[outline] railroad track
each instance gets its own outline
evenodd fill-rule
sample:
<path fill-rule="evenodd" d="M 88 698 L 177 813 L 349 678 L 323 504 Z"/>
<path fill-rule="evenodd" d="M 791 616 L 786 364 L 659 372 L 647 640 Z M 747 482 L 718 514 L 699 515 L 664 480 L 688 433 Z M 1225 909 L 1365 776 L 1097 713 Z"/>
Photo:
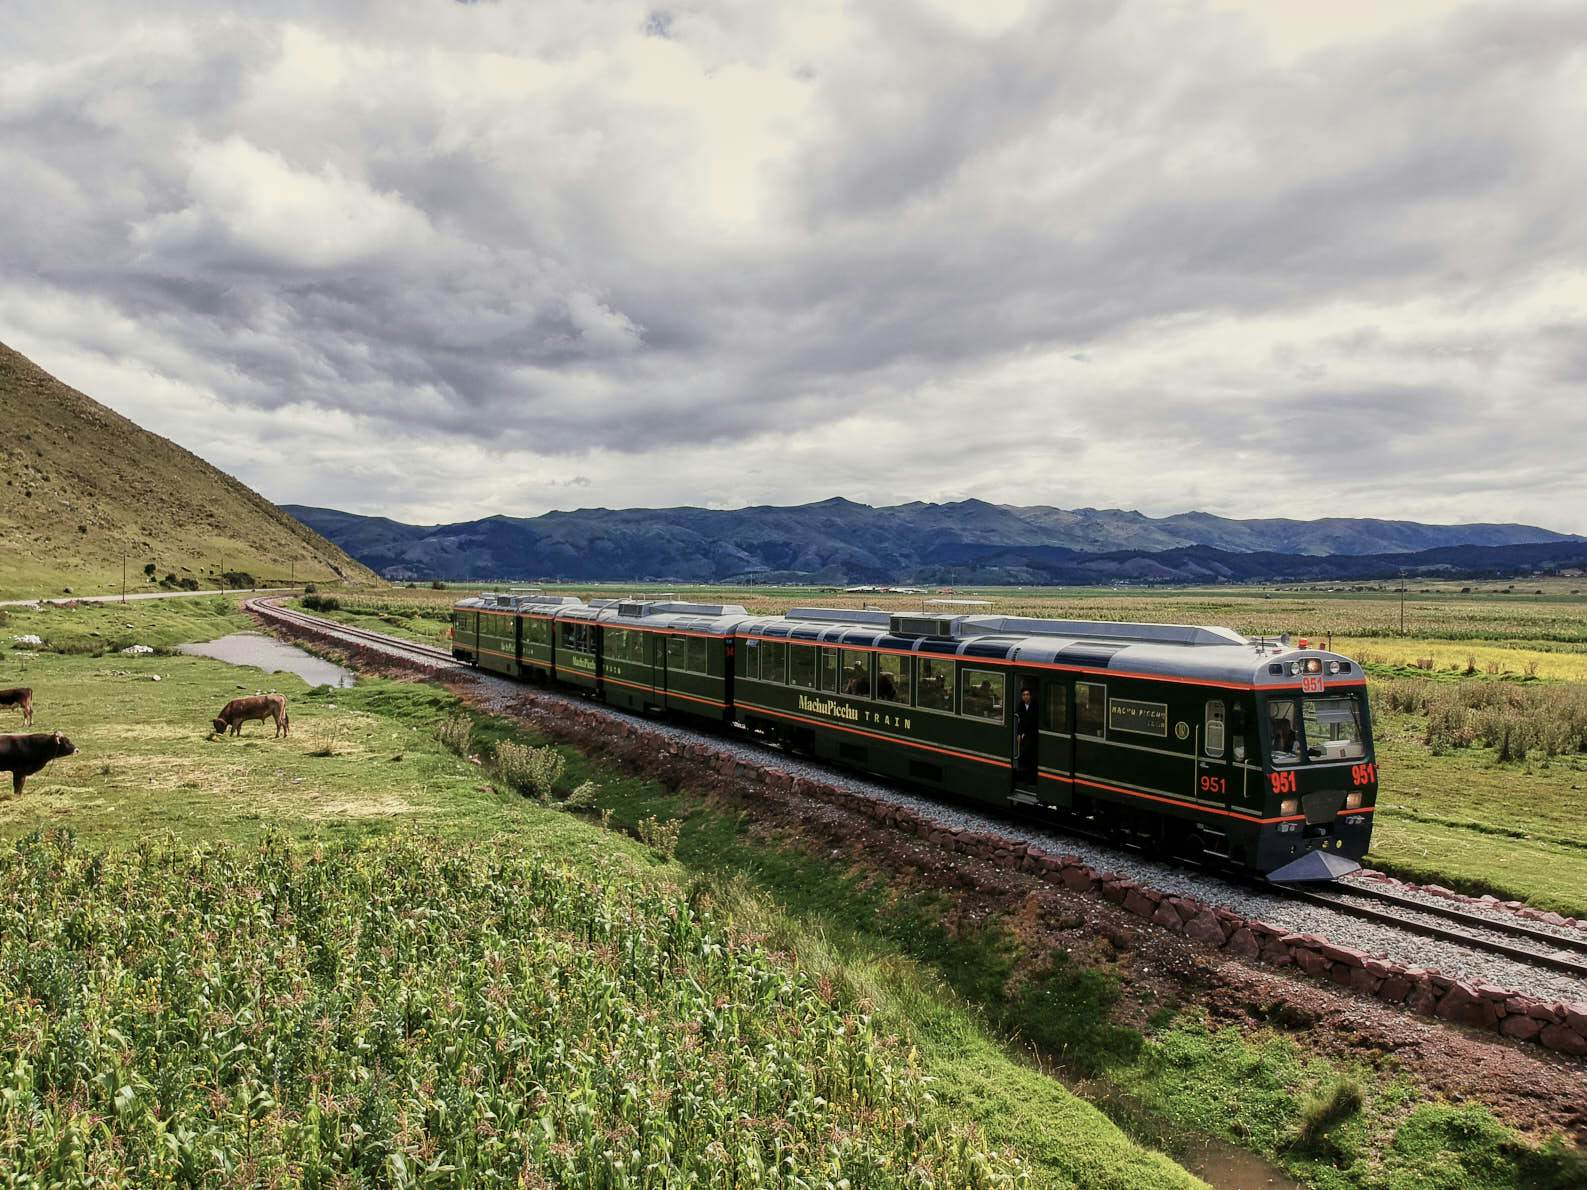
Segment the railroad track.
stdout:
<path fill-rule="evenodd" d="M 1587 981 L 1587 939 L 1566 937 L 1519 922 L 1506 921 L 1452 907 L 1439 906 L 1378 889 L 1349 884 L 1320 889 L 1273 885 L 1282 895 L 1423 936 L 1498 955 L 1523 964 L 1559 971 Z M 1380 908 L 1369 902 L 1386 904 L 1394 908 Z M 1459 923 L 1447 926 L 1439 921 Z"/>
<path fill-rule="evenodd" d="M 432 665 L 440 662 L 450 667 L 465 668 L 449 652 L 438 648 L 341 623 L 294 610 L 279 607 L 272 599 L 248 599 L 243 606 L 269 620 L 305 629 L 320 634 L 378 646 L 384 650 L 402 653 L 419 658 Z"/>
<path fill-rule="evenodd" d="M 1566 938 L 1518 921 L 1512 923 L 1455 908 L 1429 904 L 1379 889 L 1357 886 L 1334 886 L 1324 890 L 1262 883 L 1263 891 L 1312 904 L 1349 916 L 1533 966 L 1555 970 L 1587 981 L 1587 939 Z M 249 599 L 244 606 L 267 619 L 336 639 L 377 646 L 383 650 L 411 656 L 434 668 L 470 669 L 445 650 L 280 607 L 271 599 Z M 748 743 L 759 743 L 772 755 L 782 750 L 764 741 L 743 740 Z M 1087 832 L 1079 831 L 1080 837 L 1092 838 Z M 1381 909 L 1370 902 L 1391 907 Z"/>

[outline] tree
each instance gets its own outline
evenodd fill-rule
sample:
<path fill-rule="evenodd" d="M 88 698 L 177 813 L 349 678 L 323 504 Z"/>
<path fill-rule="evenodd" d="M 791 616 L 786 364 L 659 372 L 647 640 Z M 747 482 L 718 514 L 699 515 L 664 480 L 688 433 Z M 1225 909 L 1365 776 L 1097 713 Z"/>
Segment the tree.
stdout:
<path fill-rule="evenodd" d="M 144 566 L 143 570 L 147 578 L 152 581 L 156 573 L 156 562 L 150 561 Z"/>

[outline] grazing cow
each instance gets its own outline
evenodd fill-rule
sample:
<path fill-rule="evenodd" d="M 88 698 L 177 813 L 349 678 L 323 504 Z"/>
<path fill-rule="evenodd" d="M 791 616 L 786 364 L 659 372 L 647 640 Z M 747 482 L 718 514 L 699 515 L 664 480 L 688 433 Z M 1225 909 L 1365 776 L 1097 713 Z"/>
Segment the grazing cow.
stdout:
<path fill-rule="evenodd" d="M 13 688 L 0 691 L 0 707 L 15 706 L 20 707 L 25 727 L 31 727 L 33 717 L 32 694 L 31 688 Z"/>
<path fill-rule="evenodd" d="M 280 694 L 269 694 L 236 698 L 227 703 L 213 722 L 213 733 L 225 734 L 229 728 L 231 734 L 239 735 L 243 722 L 274 718 L 277 737 L 287 736 L 289 728 L 289 720 L 284 696 Z"/>
<path fill-rule="evenodd" d="M 51 760 L 73 754 L 77 751 L 69 739 L 58 733 L 43 733 L 0 735 L 0 772 L 10 771 L 13 776 L 13 789 L 15 794 L 21 794 L 26 778 L 44 768 Z"/>

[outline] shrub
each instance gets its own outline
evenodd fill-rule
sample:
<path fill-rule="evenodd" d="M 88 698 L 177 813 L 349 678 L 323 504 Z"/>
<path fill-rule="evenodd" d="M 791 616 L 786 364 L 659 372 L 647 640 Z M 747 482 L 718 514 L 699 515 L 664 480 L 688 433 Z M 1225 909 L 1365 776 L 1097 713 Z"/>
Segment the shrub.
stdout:
<path fill-rule="evenodd" d="M 535 797 L 543 801 L 548 799 L 566 767 L 566 759 L 554 746 L 531 747 L 507 741 L 497 745 L 495 756 L 498 772 L 510 788 L 522 795 Z"/>
<path fill-rule="evenodd" d="M 682 825 L 680 820 L 662 821 L 653 816 L 648 816 L 637 824 L 637 834 L 641 841 L 661 858 L 670 859 L 675 856 Z"/>
<path fill-rule="evenodd" d="M 430 585 L 431 589 L 436 590 L 443 590 L 447 589 L 447 584 L 443 581 L 438 579 L 432 581 Z"/>
<path fill-rule="evenodd" d="M 304 590 L 305 595 L 312 595 L 318 592 L 317 584 L 310 582 L 305 585 Z"/>
<path fill-rule="evenodd" d="M 1359 1113 L 1364 1101 L 1364 1096 L 1359 1083 L 1349 1079 L 1341 1079 L 1308 1099 L 1301 1110 L 1297 1126 L 1296 1147 L 1310 1151 L 1318 1151 L 1331 1144 L 1330 1134 L 1342 1124 Z"/>
<path fill-rule="evenodd" d="M 454 753 L 465 757 L 470 754 L 473 742 L 474 724 L 472 718 L 464 713 L 449 717 L 437 729 L 437 737 L 444 746 Z"/>
<path fill-rule="evenodd" d="M 600 791 L 600 786 L 595 782 L 586 780 L 575 788 L 561 804 L 562 808 L 572 811 L 583 812 L 597 809 L 596 800 Z"/>
<path fill-rule="evenodd" d="M 300 601 L 302 606 L 308 610 L 326 612 L 334 612 L 340 610 L 341 606 L 340 600 L 336 596 L 306 593 Z"/>

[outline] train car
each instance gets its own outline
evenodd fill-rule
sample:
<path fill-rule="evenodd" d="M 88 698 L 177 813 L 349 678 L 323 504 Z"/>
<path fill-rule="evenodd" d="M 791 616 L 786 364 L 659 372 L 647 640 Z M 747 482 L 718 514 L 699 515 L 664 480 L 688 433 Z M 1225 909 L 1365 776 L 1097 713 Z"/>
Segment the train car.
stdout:
<path fill-rule="evenodd" d="M 982 616 L 930 617 L 798 608 L 782 617 L 757 618 L 738 629 L 734 721 L 840 764 L 991 803 L 1025 805 L 1081 818 L 1120 837 L 1288 880 L 1328 879 L 1357 868 L 1368 847 L 1377 781 L 1364 679 L 1353 661 L 1332 652 L 1244 638 L 1228 629 Z M 1019 754 L 1014 708 L 1028 690 L 1037 727 Z"/>
<path fill-rule="evenodd" d="M 719 723 L 730 722 L 733 702 L 732 652 L 735 629 L 750 617 L 742 606 L 663 600 L 621 600 L 606 605 L 596 617 L 600 639 L 599 678 L 600 695 L 610 703 L 639 711 L 666 711 Z"/>
<path fill-rule="evenodd" d="M 509 648 L 490 596 L 456 605 L 454 655 L 489 669 L 548 677 L 635 711 L 664 711 L 761 733 L 837 764 L 959 797 L 1077 818 L 1120 838 L 1288 881 L 1330 879 L 1355 869 L 1368 849 L 1378 781 L 1364 677 L 1351 659 L 1300 642 L 1249 640 L 1225 628 L 971 616 L 933 617 L 804 607 L 780 616 L 749 616 L 742 607 L 647 599 L 514 607 L 515 616 L 549 623 L 550 658 L 525 652 L 523 627 Z M 1029 699 L 1032 730 L 1018 737 L 1016 706 Z"/>
<path fill-rule="evenodd" d="M 557 609 L 572 605 L 582 606 L 582 601 L 570 596 L 481 592 L 479 596 L 458 602 L 453 609 L 452 652 L 455 658 L 513 678 L 549 677 L 552 667 L 549 621 Z"/>

